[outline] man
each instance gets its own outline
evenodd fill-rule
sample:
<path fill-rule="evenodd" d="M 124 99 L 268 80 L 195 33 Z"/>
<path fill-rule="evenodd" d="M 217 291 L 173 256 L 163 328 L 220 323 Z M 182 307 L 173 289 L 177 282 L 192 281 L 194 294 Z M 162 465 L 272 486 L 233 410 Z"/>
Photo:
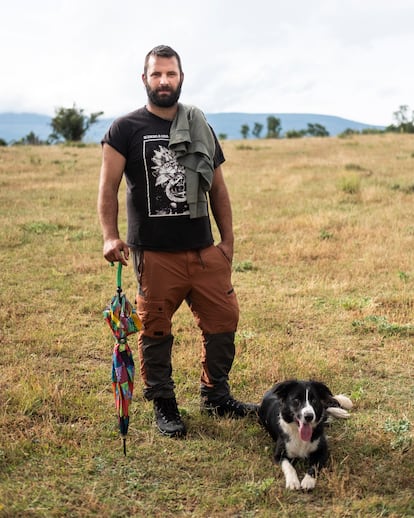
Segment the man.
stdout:
<path fill-rule="evenodd" d="M 186 435 L 186 428 L 180 416 L 175 397 L 171 361 L 172 344 L 171 319 L 182 302 L 186 300 L 202 332 L 203 340 L 201 388 L 202 407 L 210 413 L 241 417 L 257 410 L 256 406 L 236 401 L 230 394 L 228 378 L 235 354 L 234 337 L 238 322 L 239 312 L 236 296 L 231 284 L 231 265 L 233 254 L 232 210 L 221 167 L 224 158 L 220 145 L 201 111 L 178 103 L 184 76 L 179 55 L 168 46 L 157 46 L 147 54 L 142 77 L 148 98 L 146 106 L 116 120 L 103 139 L 103 152 L 98 201 L 98 210 L 104 238 L 103 253 L 107 261 L 119 261 L 126 266 L 131 253 L 138 282 L 137 311 L 143 325 L 139 338 L 140 369 L 144 384 L 144 396 L 153 402 L 157 426 L 161 433 L 172 437 Z M 126 243 L 121 239 L 118 230 L 118 189 L 124 173 L 126 178 L 128 229 Z M 207 204 L 207 191 L 212 212 L 220 234 L 221 242 L 214 246 Z"/>

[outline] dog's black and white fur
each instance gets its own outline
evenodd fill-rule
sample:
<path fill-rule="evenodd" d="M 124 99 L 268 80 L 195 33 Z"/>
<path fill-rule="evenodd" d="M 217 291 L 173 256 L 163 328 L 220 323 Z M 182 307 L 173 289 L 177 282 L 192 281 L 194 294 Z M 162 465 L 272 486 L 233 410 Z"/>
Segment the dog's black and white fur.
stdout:
<path fill-rule="evenodd" d="M 346 418 L 350 416 L 347 410 L 353 406 L 350 399 L 342 395 L 334 396 L 325 384 L 315 381 L 288 380 L 275 385 L 265 393 L 259 409 L 259 417 L 261 422 L 276 443 L 274 456 L 275 462 L 280 463 L 286 482 L 286 488 L 291 489 L 311 490 L 315 487 L 317 473 L 326 465 L 329 453 L 326 438 L 324 434 L 324 426 L 329 416 L 340 418 Z M 308 461 L 309 468 L 301 483 L 292 462 L 296 459 L 304 459 Z"/>

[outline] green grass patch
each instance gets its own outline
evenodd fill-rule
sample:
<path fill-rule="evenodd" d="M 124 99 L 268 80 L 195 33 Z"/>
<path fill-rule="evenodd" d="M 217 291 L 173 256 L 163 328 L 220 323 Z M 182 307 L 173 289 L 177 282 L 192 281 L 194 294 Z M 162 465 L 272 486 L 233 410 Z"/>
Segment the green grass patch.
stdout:
<path fill-rule="evenodd" d="M 414 516 L 412 492 L 413 448 L 414 280 L 412 273 L 412 172 L 401 158 L 412 155 L 412 138 L 408 135 L 353 135 L 351 139 L 266 139 L 266 147 L 257 141 L 223 142 L 226 161 L 223 170 L 232 201 L 235 236 L 233 280 L 241 311 L 236 341 L 236 356 L 229 380 L 234 397 L 258 403 L 271 384 L 291 377 L 320 379 L 334 392 L 349 395 L 355 404 L 349 420 L 332 422 L 327 433 L 331 454 L 329 467 L 320 475 L 313 494 L 286 491 L 281 470 L 272 461 L 274 443 L 255 420 L 212 419 L 200 412 L 199 392 L 201 335 L 186 304 L 175 313 L 173 359 L 178 403 L 188 427 L 188 437 L 181 441 L 161 437 L 154 428 L 152 404 L 142 399 L 142 382 L 137 371 L 125 459 L 118 432 L 110 378 L 113 339 L 101 313 L 116 288 L 116 273 L 102 258 L 102 239 L 95 211 L 101 146 L 19 146 L 0 148 L 0 252 L 1 256 L 0 283 L 0 517 L 191 517 L 388 517 Z M 131 264 L 123 272 L 124 291 L 132 301 L 137 287 Z M 120 230 L 125 235 L 125 182 L 120 193 Z M 129 339 L 138 365 L 136 336 Z"/>

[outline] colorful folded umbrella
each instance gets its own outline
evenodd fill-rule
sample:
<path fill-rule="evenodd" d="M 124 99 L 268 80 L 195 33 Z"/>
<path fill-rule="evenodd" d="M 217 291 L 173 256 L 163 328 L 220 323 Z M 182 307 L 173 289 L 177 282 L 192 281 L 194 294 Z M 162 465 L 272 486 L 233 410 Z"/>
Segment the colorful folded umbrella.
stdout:
<path fill-rule="evenodd" d="M 124 455 L 126 455 L 126 439 L 129 423 L 129 405 L 132 399 L 135 368 L 132 352 L 127 341 L 127 336 L 137 332 L 141 329 L 142 325 L 135 310 L 124 294 L 122 294 L 121 280 L 122 272 L 122 265 L 119 261 L 117 275 L 117 292 L 103 312 L 104 319 L 108 324 L 115 339 L 115 344 L 112 357 L 112 383 L 119 425 L 120 434 L 123 440 Z"/>

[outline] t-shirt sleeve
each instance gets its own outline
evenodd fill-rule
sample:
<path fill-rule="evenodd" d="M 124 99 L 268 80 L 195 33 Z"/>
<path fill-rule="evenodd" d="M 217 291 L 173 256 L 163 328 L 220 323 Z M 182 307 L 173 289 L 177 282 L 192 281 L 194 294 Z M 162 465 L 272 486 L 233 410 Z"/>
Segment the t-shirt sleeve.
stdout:
<path fill-rule="evenodd" d="M 101 144 L 107 143 L 127 159 L 128 157 L 128 132 L 124 121 L 117 119 L 111 125 L 101 141 Z"/>
<path fill-rule="evenodd" d="M 216 168 L 226 161 L 225 160 L 225 159 L 222 148 L 220 144 L 212 127 L 210 126 L 211 131 L 213 135 L 215 143 L 215 152 L 213 160 L 214 164 L 214 168 Z"/>

